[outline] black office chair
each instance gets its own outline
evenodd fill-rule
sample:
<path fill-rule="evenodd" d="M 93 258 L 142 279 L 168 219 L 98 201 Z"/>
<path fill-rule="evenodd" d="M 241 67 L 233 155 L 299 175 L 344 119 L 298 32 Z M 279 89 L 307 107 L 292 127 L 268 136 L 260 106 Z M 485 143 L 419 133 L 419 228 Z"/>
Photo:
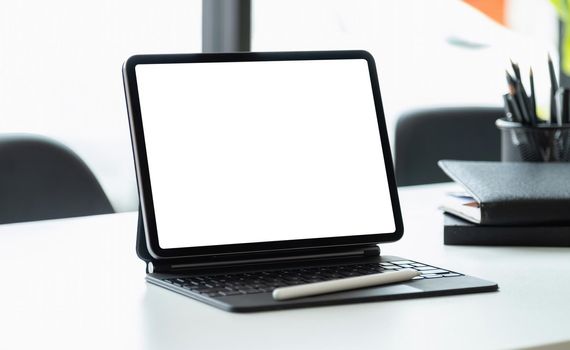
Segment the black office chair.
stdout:
<path fill-rule="evenodd" d="M 0 224 L 100 214 L 113 213 L 113 208 L 102 188 L 93 174 L 87 166 L 76 154 L 66 147 L 49 139 L 36 136 L 0 136 Z"/>
<path fill-rule="evenodd" d="M 495 125 L 495 120 L 504 116 L 503 108 L 474 108 L 448 108 L 414 111 L 401 116 L 396 125 L 395 144 L 395 171 L 398 185 L 402 186 L 446 182 L 451 180 L 437 167 L 437 161 L 441 159 L 482 160 L 500 160 L 500 134 Z"/>

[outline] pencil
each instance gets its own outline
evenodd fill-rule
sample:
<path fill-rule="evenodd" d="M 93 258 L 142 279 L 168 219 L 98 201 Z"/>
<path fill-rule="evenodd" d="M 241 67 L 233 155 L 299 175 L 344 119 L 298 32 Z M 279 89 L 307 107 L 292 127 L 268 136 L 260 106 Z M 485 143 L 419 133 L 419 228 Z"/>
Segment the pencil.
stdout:
<path fill-rule="evenodd" d="M 518 95 L 518 86 L 516 80 L 510 75 L 508 71 L 506 73 L 506 77 L 509 88 L 511 98 L 509 99 L 511 107 L 511 111 L 513 115 L 513 119 L 517 122 L 524 124 L 526 121 L 522 112 L 523 106 L 519 100 Z"/>
<path fill-rule="evenodd" d="M 558 89 L 558 85 L 553 64 L 550 55 L 548 55 L 548 63 L 550 80 L 551 84 L 550 107 L 550 124 L 557 124 L 557 118 L 556 97 L 556 93 Z"/>
<path fill-rule="evenodd" d="M 512 95 L 508 95 L 507 98 L 512 114 L 514 122 L 523 123 L 523 121 L 521 113 L 517 103 Z"/>
<path fill-rule="evenodd" d="M 524 88 L 521 82 L 517 80 L 516 85 L 516 99 L 518 102 L 521 113 L 524 120 L 526 124 L 532 124 L 530 115 L 529 110 L 530 109 L 528 105 L 527 96 L 524 90 Z"/>
<path fill-rule="evenodd" d="M 519 69 L 518 65 L 511 60 L 512 69 L 513 69 L 515 76 L 512 80 L 515 86 L 515 92 L 514 96 L 520 110 L 522 118 L 522 122 L 526 124 L 532 124 L 532 118 L 530 112 L 530 104 L 525 90 L 521 80 L 520 67 Z M 507 80 L 513 76 L 507 75 Z"/>
<path fill-rule="evenodd" d="M 565 124 L 569 123 L 570 119 L 570 90 L 566 88 L 560 88 L 561 92 L 561 108 L 560 124 Z"/>
<path fill-rule="evenodd" d="M 511 95 L 514 95 L 516 92 L 516 84 L 513 77 L 510 75 L 508 71 L 506 73 L 507 82 L 509 87 L 509 91 Z"/>
<path fill-rule="evenodd" d="M 536 103 L 534 85 L 533 72 L 531 67 L 530 70 L 529 76 L 530 82 L 530 112 L 533 125 L 536 125 L 538 122 L 538 120 L 536 112 Z"/>
<path fill-rule="evenodd" d="M 509 94 L 504 94 L 503 96 L 504 106 L 506 118 L 509 121 L 515 121 L 513 116 L 512 109 L 510 105 L 509 98 Z"/>
<path fill-rule="evenodd" d="M 520 81 L 521 81 L 521 77 L 520 70 L 518 66 L 519 65 L 515 63 L 511 60 L 510 62 L 514 73 L 516 78 Z"/>

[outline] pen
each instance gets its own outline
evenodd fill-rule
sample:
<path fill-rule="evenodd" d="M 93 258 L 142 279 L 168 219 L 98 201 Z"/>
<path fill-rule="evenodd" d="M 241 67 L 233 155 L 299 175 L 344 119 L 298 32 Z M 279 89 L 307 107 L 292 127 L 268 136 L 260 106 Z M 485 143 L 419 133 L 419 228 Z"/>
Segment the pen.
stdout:
<path fill-rule="evenodd" d="M 285 300 L 324 294 L 343 291 L 386 284 L 407 281 L 415 277 L 420 275 L 420 272 L 412 269 L 403 269 L 398 271 L 367 275 L 313 283 L 278 288 L 274 290 L 272 295 L 275 300 Z"/>

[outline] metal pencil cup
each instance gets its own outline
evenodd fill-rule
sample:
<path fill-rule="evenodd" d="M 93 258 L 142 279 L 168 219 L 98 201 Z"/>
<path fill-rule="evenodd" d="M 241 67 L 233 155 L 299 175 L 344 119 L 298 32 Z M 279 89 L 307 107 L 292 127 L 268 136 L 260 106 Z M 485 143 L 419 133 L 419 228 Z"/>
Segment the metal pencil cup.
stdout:
<path fill-rule="evenodd" d="M 505 119 L 498 119 L 495 124 L 501 132 L 501 157 L 502 161 L 554 162 L 566 162 L 570 161 L 570 124 L 562 125 L 540 124 L 533 126 L 526 126 L 516 122 L 509 121 Z"/>

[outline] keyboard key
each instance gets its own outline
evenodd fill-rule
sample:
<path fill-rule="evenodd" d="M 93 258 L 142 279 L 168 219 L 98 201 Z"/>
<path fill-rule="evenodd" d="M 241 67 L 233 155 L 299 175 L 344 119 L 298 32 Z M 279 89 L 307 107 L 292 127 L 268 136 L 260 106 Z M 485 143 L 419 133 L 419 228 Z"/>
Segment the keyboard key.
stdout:
<path fill-rule="evenodd" d="M 424 274 L 444 274 L 449 273 L 449 271 L 441 269 L 433 269 L 429 270 L 422 270 L 421 273 Z"/>
<path fill-rule="evenodd" d="M 237 295 L 241 295 L 244 294 L 238 291 L 221 291 L 218 293 L 222 296 L 228 296 Z"/>
<path fill-rule="evenodd" d="M 352 277 L 362 275 L 355 272 L 342 272 L 338 274 L 342 275 L 340 276 L 347 277 Z"/>
<path fill-rule="evenodd" d="M 416 262 L 405 260 L 401 260 L 403 261 L 392 261 L 391 263 L 399 265 L 406 264 L 404 265 L 413 264 Z"/>
<path fill-rule="evenodd" d="M 227 291 L 225 288 L 211 288 L 207 289 L 199 290 L 200 293 L 208 294 L 211 293 L 215 293 Z"/>
<path fill-rule="evenodd" d="M 253 294 L 265 292 L 265 290 L 256 289 L 252 288 L 247 288 L 249 289 L 244 289 L 239 291 L 245 294 Z"/>
<path fill-rule="evenodd" d="M 444 276 L 440 274 L 427 274 L 425 275 L 421 275 L 425 278 L 431 279 L 434 278 L 440 278 Z"/>
<path fill-rule="evenodd" d="M 435 269 L 434 267 L 430 266 L 424 266 L 422 267 L 415 267 L 416 270 L 420 271 L 427 270 L 431 270 Z"/>
<path fill-rule="evenodd" d="M 196 286 L 191 284 L 186 284 L 182 286 L 184 289 L 193 290 L 203 289 L 203 287 Z"/>
<path fill-rule="evenodd" d="M 380 273 L 384 271 L 384 268 L 382 268 L 378 267 L 377 269 L 373 269 L 369 270 L 370 275 L 371 274 L 375 274 Z"/>

